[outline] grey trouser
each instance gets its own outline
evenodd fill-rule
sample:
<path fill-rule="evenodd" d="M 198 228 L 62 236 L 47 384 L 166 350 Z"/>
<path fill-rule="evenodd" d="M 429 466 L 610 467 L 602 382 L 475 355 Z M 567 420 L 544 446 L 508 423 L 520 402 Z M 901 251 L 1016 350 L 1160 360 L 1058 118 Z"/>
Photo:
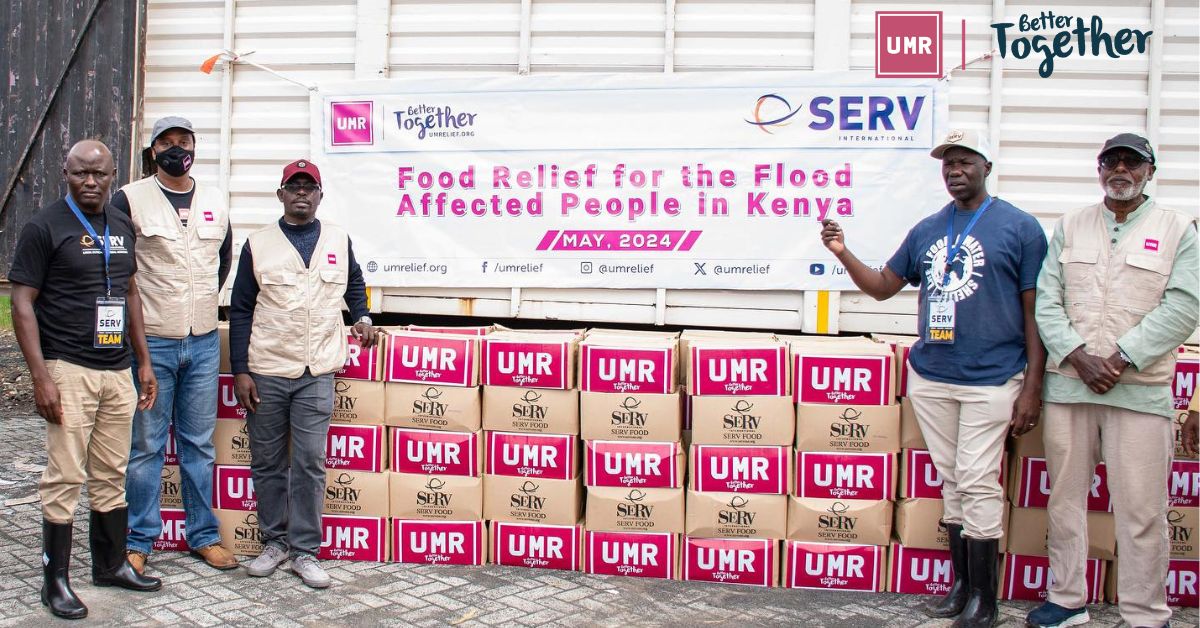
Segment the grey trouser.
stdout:
<path fill-rule="evenodd" d="M 252 374 L 260 400 L 256 412 L 247 415 L 252 457 L 252 470 L 262 542 L 290 551 L 292 555 L 303 554 L 317 555 L 321 539 L 321 522 L 325 484 L 325 445 L 333 407 L 333 374 L 313 376 L 307 373 L 295 379 L 256 374 Z"/>

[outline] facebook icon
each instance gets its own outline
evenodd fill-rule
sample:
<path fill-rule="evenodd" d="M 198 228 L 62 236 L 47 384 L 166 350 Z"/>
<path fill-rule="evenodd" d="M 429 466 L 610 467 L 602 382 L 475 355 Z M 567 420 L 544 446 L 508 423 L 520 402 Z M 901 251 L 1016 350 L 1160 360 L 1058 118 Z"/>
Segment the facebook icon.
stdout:
<path fill-rule="evenodd" d="M 811 275 L 823 275 L 825 272 L 825 265 L 821 263 L 814 263 L 810 265 L 809 271 Z"/>

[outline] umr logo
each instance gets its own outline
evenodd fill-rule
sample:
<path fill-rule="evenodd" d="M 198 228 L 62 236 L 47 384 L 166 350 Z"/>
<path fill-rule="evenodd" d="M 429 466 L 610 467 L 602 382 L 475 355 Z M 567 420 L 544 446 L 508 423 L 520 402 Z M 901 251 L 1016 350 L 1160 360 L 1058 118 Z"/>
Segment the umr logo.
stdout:
<path fill-rule="evenodd" d="M 356 101 L 354 102 L 336 102 L 330 103 L 331 146 L 373 145 L 374 141 L 373 132 L 373 101 Z"/>
<path fill-rule="evenodd" d="M 942 11 L 875 11 L 876 28 L 875 39 L 875 78 L 941 78 L 943 66 L 942 47 Z"/>

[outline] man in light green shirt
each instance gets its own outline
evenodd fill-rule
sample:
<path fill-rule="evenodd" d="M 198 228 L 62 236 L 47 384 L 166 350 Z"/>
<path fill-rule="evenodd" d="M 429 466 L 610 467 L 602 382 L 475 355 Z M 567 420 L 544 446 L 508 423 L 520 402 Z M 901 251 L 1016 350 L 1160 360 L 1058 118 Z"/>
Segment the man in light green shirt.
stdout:
<path fill-rule="evenodd" d="M 1162 207 L 1142 192 L 1156 170 L 1154 153 L 1147 139 L 1127 132 L 1107 140 L 1098 157 L 1098 174 L 1105 196 L 1102 202 L 1067 213 L 1056 227 L 1038 282 L 1035 315 L 1048 355 L 1044 391 L 1045 408 L 1044 439 L 1050 483 L 1048 553 L 1054 577 L 1045 603 L 1027 615 L 1027 625 L 1047 628 L 1085 624 L 1087 538 L 1086 501 L 1097 462 L 1105 460 L 1121 558 L 1117 587 L 1121 616 L 1132 626 L 1165 626 L 1171 615 L 1165 593 L 1169 550 L 1166 531 L 1167 483 L 1174 446 L 1172 383 L 1177 348 L 1197 329 L 1199 304 L 1197 289 L 1200 261 L 1194 217 Z"/>

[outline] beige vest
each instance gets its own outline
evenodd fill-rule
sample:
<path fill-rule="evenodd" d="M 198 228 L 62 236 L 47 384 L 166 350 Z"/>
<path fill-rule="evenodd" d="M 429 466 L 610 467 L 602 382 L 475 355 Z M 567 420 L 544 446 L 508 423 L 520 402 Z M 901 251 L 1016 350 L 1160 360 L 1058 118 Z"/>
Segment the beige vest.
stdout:
<path fill-rule="evenodd" d="M 154 177 L 149 177 L 122 187 L 129 202 L 136 235 L 137 282 L 142 303 L 146 335 L 180 339 L 192 334 L 203 335 L 217 329 L 219 252 L 229 226 L 229 214 L 217 190 L 196 183 L 188 226 L 183 226 L 176 211 L 163 193 Z"/>
<path fill-rule="evenodd" d="M 348 348 L 342 317 L 342 306 L 348 282 L 348 262 L 349 240 L 345 230 L 328 223 L 321 223 L 321 233 L 308 268 L 278 224 L 274 223 L 251 234 L 248 239 L 256 278 L 260 289 L 254 311 L 248 358 L 249 369 L 252 373 L 297 379 L 307 370 L 314 376 L 338 371 L 346 361 Z"/>
<path fill-rule="evenodd" d="M 1172 268 L 1178 245 L 1193 219 L 1178 212 L 1152 204 L 1116 245 L 1112 245 L 1104 221 L 1105 205 L 1101 203 L 1072 211 L 1063 217 L 1064 246 L 1058 260 L 1064 269 L 1064 304 L 1073 329 L 1084 339 L 1087 353 L 1107 358 L 1117 351 L 1117 341 L 1160 303 Z M 1147 385 L 1165 385 L 1172 381 L 1176 358 L 1174 352 L 1170 352 L 1141 369 L 1127 368 L 1120 378 L 1119 382 Z M 1078 373 L 1067 363 L 1063 366 L 1051 365 L 1048 370 L 1078 379 Z"/>

